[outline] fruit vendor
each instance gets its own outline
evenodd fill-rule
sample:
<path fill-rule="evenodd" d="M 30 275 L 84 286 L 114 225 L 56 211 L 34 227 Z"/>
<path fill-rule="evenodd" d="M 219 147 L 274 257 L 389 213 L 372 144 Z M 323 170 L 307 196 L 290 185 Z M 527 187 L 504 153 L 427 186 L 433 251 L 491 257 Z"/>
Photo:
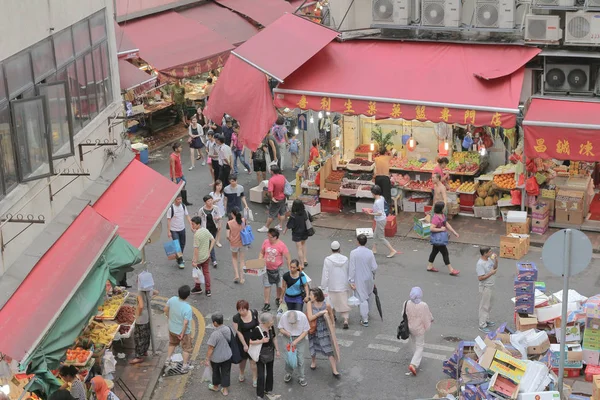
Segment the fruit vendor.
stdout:
<path fill-rule="evenodd" d="M 440 202 L 444 203 L 444 215 L 447 215 L 447 209 L 448 211 L 447 202 L 447 191 L 446 187 L 442 182 L 442 178 L 440 174 L 434 172 L 432 178 L 434 184 L 433 193 L 433 203 L 434 205 Z M 433 214 L 433 207 L 431 213 L 433 218 L 434 212 Z"/>
<path fill-rule="evenodd" d="M 445 185 L 447 185 L 447 181 L 449 177 L 448 173 L 444 173 L 444 169 L 446 169 L 449 163 L 449 159 L 445 157 L 441 157 L 437 159 L 437 165 L 434 167 L 432 175 L 439 174 L 441 178 L 441 182 Z M 434 199 L 434 203 L 435 205 L 435 201 Z"/>

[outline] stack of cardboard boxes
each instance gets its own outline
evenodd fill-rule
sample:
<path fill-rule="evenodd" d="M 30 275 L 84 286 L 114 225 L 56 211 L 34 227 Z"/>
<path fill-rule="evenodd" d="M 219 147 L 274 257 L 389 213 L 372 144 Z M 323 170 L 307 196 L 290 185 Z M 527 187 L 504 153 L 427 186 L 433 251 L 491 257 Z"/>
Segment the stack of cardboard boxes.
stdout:
<path fill-rule="evenodd" d="M 560 189 L 557 193 L 555 204 L 555 219 L 557 223 L 576 224 L 582 224 L 584 220 L 584 205 L 583 207 L 584 191 Z"/>
<path fill-rule="evenodd" d="M 587 300 L 584 308 L 586 315 L 586 320 L 583 339 L 583 357 L 584 361 L 587 365 L 586 370 L 592 366 L 596 366 L 600 365 L 600 296 L 595 296 Z"/>
<path fill-rule="evenodd" d="M 520 259 L 528 253 L 530 242 L 529 233 L 530 231 L 531 219 L 527 217 L 527 213 L 518 211 L 509 211 L 507 216 L 506 229 L 506 236 L 500 236 L 500 258 Z"/>
<path fill-rule="evenodd" d="M 538 272 L 536 265 L 530 262 L 521 262 L 516 264 L 517 268 L 517 274 L 514 282 L 515 298 L 515 311 L 518 315 L 516 319 L 516 324 L 517 330 L 522 331 L 537 327 L 537 318 L 534 323 L 532 320 L 526 320 L 529 314 L 533 314 L 535 306 L 535 281 L 537 280 Z M 520 326 L 523 324 L 527 325 L 527 327 Z"/>
<path fill-rule="evenodd" d="M 544 234 L 548 230 L 549 224 L 549 205 L 544 202 L 538 202 L 532 209 L 532 232 L 538 234 Z"/>

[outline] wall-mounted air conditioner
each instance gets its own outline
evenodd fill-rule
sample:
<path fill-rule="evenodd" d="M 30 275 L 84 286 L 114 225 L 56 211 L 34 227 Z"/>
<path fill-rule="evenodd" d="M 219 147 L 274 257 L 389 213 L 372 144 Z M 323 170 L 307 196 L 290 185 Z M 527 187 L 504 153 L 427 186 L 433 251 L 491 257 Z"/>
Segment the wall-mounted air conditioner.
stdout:
<path fill-rule="evenodd" d="M 549 44 L 558 44 L 562 38 L 562 31 L 560 28 L 560 16 L 556 15 L 541 15 L 527 14 L 525 21 L 525 31 L 524 35 L 525 41 L 530 43 Z"/>
<path fill-rule="evenodd" d="M 554 92 L 578 94 L 587 94 L 591 92 L 590 87 L 590 65 L 556 64 L 547 64 L 544 73 L 544 92 Z"/>
<path fill-rule="evenodd" d="M 587 7 L 589 8 L 596 9 L 600 9 L 600 0 L 587 0 Z"/>
<path fill-rule="evenodd" d="M 576 0 L 534 0 L 533 2 L 534 8 L 535 6 L 544 7 L 571 7 L 575 6 Z"/>
<path fill-rule="evenodd" d="M 514 29 L 515 25 L 515 2 L 508 0 L 476 0 L 475 5 L 475 27 L 480 28 Z"/>
<path fill-rule="evenodd" d="M 584 12 L 566 12 L 565 33 L 564 45 L 591 45 L 600 46 L 600 13 Z"/>
<path fill-rule="evenodd" d="M 412 0 L 372 0 L 372 7 L 373 25 L 390 25 L 405 26 L 410 24 Z"/>
<path fill-rule="evenodd" d="M 423 26 L 459 27 L 460 23 L 460 7 L 461 3 L 460 0 L 422 0 L 422 6 L 421 21 Z"/>

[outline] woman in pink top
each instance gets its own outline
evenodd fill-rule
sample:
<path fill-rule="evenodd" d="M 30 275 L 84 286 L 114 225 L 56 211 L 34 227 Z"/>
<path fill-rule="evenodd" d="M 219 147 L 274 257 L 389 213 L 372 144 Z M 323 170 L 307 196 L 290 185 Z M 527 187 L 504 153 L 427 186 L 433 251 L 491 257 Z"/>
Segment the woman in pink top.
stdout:
<path fill-rule="evenodd" d="M 441 181 L 446 187 L 448 186 L 447 182 L 449 175 L 445 173 L 444 174 L 444 169 L 448 166 L 449 162 L 448 158 L 444 157 L 442 157 L 437 160 L 437 164 L 434 168 L 432 175 L 436 174 L 436 173 L 440 175 L 441 179 Z"/>
<path fill-rule="evenodd" d="M 415 350 L 409 366 L 409 370 L 412 375 L 416 375 L 421 361 L 424 345 L 424 337 L 426 332 L 430 329 L 433 318 L 428 306 L 422 299 L 423 293 L 420 287 L 413 287 L 410 293 L 410 300 L 406 302 L 406 313 L 408 321 L 410 336 L 415 345 Z"/>
<path fill-rule="evenodd" d="M 242 243 L 241 232 L 246 223 L 245 219 L 243 218 L 240 210 L 238 207 L 234 207 L 230 214 L 231 218 L 227 223 L 226 227 L 227 231 L 227 238 L 230 243 L 232 258 L 232 263 L 234 270 L 234 283 L 238 284 L 239 283 L 243 284 L 245 281 L 243 273 L 243 269 L 245 265 L 245 248 Z"/>

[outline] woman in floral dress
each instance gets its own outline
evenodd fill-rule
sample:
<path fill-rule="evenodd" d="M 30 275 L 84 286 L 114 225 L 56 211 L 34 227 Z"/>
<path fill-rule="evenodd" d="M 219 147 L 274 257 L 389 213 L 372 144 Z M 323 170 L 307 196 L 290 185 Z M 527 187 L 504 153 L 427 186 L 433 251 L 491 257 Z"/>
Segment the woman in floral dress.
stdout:
<path fill-rule="evenodd" d="M 312 360 L 310 369 L 314 370 L 317 368 L 316 363 L 316 354 L 319 353 L 328 357 L 334 377 L 340 379 L 340 374 L 337 369 L 331 335 L 324 316 L 329 313 L 329 317 L 333 322 L 333 311 L 330 306 L 325 303 L 323 291 L 318 288 L 310 289 L 310 304 L 307 308 L 307 315 L 311 328 L 309 331 L 309 347 Z M 314 326 L 316 320 L 316 330 Z"/>

